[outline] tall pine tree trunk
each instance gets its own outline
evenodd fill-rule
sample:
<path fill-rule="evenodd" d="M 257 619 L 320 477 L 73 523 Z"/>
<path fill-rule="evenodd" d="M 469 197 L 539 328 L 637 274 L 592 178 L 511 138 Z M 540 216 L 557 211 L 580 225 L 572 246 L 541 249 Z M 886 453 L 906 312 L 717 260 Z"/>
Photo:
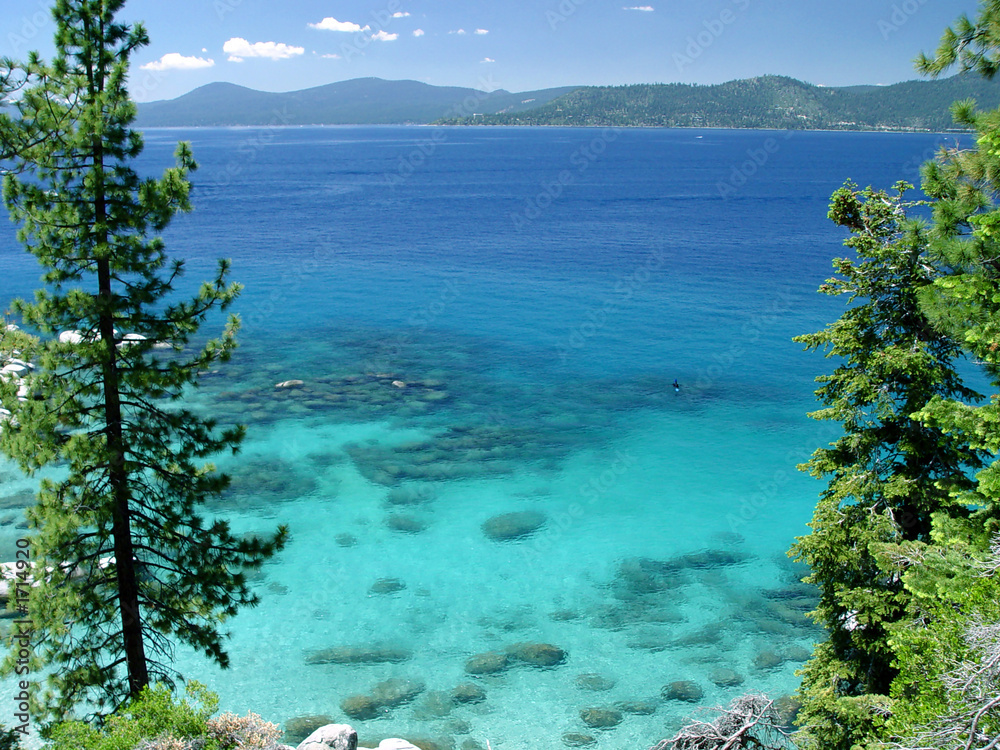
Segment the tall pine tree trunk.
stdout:
<path fill-rule="evenodd" d="M 106 352 L 103 370 L 104 417 L 109 465 L 108 479 L 114 497 L 112 533 L 114 544 L 117 591 L 130 696 L 136 697 L 149 682 L 142 628 L 129 508 L 130 490 L 129 474 L 126 467 L 116 343 L 113 292 L 106 230 L 99 230 L 97 271 L 100 302 L 99 329 Z M 103 181 L 104 168 L 102 146 L 98 142 L 95 146 L 94 162 L 95 186 L 95 222 L 98 227 L 105 227 L 107 209 Z"/>

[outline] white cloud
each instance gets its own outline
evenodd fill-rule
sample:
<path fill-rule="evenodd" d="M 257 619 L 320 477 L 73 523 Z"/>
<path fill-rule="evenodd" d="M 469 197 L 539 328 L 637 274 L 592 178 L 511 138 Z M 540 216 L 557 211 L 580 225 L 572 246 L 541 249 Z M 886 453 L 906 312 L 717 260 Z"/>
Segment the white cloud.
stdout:
<path fill-rule="evenodd" d="M 399 35 L 398 33 L 389 33 L 384 30 L 381 30 L 371 36 L 371 39 L 375 41 L 394 41 L 398 39 Z"/>
<path fill-rule="evenodd" d="M 476 29 L 474 33 L 477 35 L 484 35 L 489 34 L 489 30 L 478 28 L 480 29 Z"/>
<path fill-rule="evenodd" d="M 461 29 L 447 32 L 450 34 L 465 35 L 467 32 L 463 29 L 459 28 Z"/>
<path fill-rule="evenodd" d="M 393 14 L 393 18 L 403 18 L 410 17 L 411 14 L 409 12 L 401 11 Z"/>
<path fill-rule="evenodd" d="M 321 57 L 324 59 L 341 59 L 340 55 L 333 53 L 329 53 L 331 54 L 323 54 Z"/>
<path fill-rule="evenodd" d="M 652 12 L 656 9 L 651 6 L 627 6 L 622 9 L 627 10 L 648 12 Z"/>
<path fill-rule="evenodd" d="M 370 30 L 370 26 L 363 27 L 358 24 L 351 22 L 342 22 L 332 17 L 326 17 L 317 23 L 309 23 L 308 26 L 313 29 L 353 33 Z"/>
<path fill-rule="evenodd" d="M 140 66 L 143 70 L 159 71 L 174 70 L 191 70 L 211 67 L 215 65 L 214 60 L 201 58 L 192 56 L 184 56 L 178 53 L 169 53 L 162 56 L 159 60 Z"/>
<path fill-rule="evenodd" d="M 481 62 L 482 63 L 492 63 L 496 62 L 495 59 L 489 57 L 485 57 Z"/>
<path fill-rule="evenodd" d="M 425 35 L 425 31 L 421 29 L 417 29 L 412 32 L 414 37 L 421 37 Z"/>
<path fill-rule="evenodd" d="M 241 62 L 248 57 L 258 57 L 274 60 L 287 59 L 304 53 L 304 48 L 287 45 L 282 43 L 268 42 L 257 42 L 252 44 L 245 39 L 237 37 L 229 39 L 223 46 L 223 51 L 230 55 L 229 60 L 233 62 Z"/>

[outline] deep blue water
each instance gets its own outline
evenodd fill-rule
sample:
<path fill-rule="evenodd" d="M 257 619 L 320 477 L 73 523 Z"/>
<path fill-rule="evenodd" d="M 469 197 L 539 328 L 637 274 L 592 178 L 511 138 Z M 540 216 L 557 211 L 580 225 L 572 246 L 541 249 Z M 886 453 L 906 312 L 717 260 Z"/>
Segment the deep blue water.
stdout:
<path fill-rule="evenodd" d="M 917 167 L 944 138 L 930 135 L 680 130 L 354 128 L 156 130 L 148 133 L 143 169 L 165 168 L 177 139 L 190 140 L 198 162 L 191 215 L 179 217 L 165 235 L 170 254 L 186 258 L 190 290 L 225 256 L 241 284 L 242 348 L 232 363 L 207 378 L 197 402 L 224 420 L 244 420 L 251 431 L 242 457 L 222 463 L 235 474 L 234 492 L 217 508 L 243 530 L 290 523 L 293 541 L 258 581 L 263 604 L 231 621 L 233 667 L 222 674 L 191 653 L 177 655 L 183 672 L 218 689 L 225 709 L 257 712 L 278 722 L 306 712 L 346 720 L 339 703 L 391 676 L 423 681 L 428 691 L 410 703 L 356 724 L 364 737 L 407 736 L 512 748 L 533 743 L 556 748 L 565 732 L 590 733 L 602 748 L 645 747 L 672 731 L 693 705 L 659 698 L 664 684 L 693 679 L 713 704 L 751 687 L 782 695 L 795 689 L 795 669 L 818 634 L 801 618 L 810 603 L 784 553 L 809 518 L 819 485 L 793 468 L 837 433 L 808 419 L 815 377 L 830 365 L 790 340 L 835 319 L 840 304 L 816 293 L 844 236 L 825 217 L 829 195 L 846 179 L 887 188 L 900 178 L 918 182 Z M 518 664 L 500 674 L 472 677 L 464 671 L 470 656 L 530 641 L 553 643 L 567 652 L 565 663 L 546 670 Z M 1 302 L 32 291 L 39 271 L 5 226 L 0 229 Z M 412 654 L 402 664 L 307 664 L 317 648 L 390 643 Z M 502 543 L 485 537 L 483 521 L 511 511 L 529 511 L 545 522 L 533 535 Z M 614 730 L 587 729 L 579 711 L 646 699 L 655 713 L 629 713 Z M 485 702 L 444 708 L 438 694 L 469 680 L 486 688 Z M 12 549 L 19 513 L 3 511 L 0 549 Z M 0 496 L 31 487 L 0 465 Z M 595 693 L 577 679 L 596 672 L 614 686 Z M 303 379 L 303 389 L 275 390 L 276 382 Z"/>

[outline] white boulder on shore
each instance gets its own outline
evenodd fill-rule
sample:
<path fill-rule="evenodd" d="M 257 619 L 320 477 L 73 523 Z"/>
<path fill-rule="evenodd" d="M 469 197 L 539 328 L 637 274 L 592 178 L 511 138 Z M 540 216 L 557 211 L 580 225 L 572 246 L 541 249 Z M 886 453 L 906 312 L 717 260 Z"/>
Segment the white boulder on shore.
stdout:
<path fill-rule="evenodd" d="M 357 732 L 350 725 L 342 724 L 330 724 L 319 728 L 297 746 L 296 750 L 365 750 L 358 747 L 358 739 Z M 420 750 L 407 740 L 397 738 L 383 739 L 378 746 L 377 750 Z"/>
<path fill-rule="evenodd" d="M 34 575 L 34 571 L 37 567 L 34 562 L 30 563 L 20 562 L 0 562 L 0 601 L 8 599 L 14 594 L 19 582 L 21 586 L 29 586 L 34 587 L 38 586 L 39 582 Z M 116 559 L 112 556 L 98 559 L 98 567 L 103 570 L 114 564 Z M 78 568 L 70 573 L 71 577 L 77 578 L 84 575 L 84 571 Z M 52 568 L 46 568 L 46 572 L 51 572 Z"/>
<path fill-rule="evenodd" d="M 60 333 L 58 339 L 60 343 L 77 344 L 82 343 L 85 339 L 84 335 L 79 331 L 75 330 L 68 330 Z"/>

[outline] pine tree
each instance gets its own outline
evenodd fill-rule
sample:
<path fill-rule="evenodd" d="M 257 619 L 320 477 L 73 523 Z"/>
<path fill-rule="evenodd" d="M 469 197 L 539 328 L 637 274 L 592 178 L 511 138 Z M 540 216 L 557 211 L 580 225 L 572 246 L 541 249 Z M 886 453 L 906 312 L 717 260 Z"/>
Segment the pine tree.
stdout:
<path fill-rule="evenodd" d="M 98 713 L 115 708 L 153 682 L 173 683 L 172 652 L 176 642 L 195 647 L 223 667 L 229 664 L 219 623 L 257 601 L 244 572 L 259 566 L 284 544 L 285 529 L 267 537 L 235 537 L 226 522 L 199 514 L 199 505 L 226 489 L 228 478 L 204 461 L 221 452 L 238 450 L 244 428 L 223 428 L 183 407 L 182 396 L 197 383 L 198 373 L 230 357 L 239 320 L 231 315 L 220 337 L 196 348 L 191 341 L 211 313 L 231 307 L 241 287 L 228 281 L 229 264 L 221 261 L 217 275 L 189 301 L 179 301 L 175 287 L 184 270 L 182 261 L 168 261 L 160 233 L 176 213 L 190 210 L 188 173 L 196 167 L 186 143 L 176 149 L 177 164 L 158 179 L 141 179 L 131 165 L 144 146 L 141 134 L 131 128 L 136 109 L 125 88 L 130 54 L 148 42 L 144 28 L 115 22 L 125 0 L 56 0 L 56 55 L 50 64 L 32 54 L 25 64 L 5 63 L 5 80 L 20 87 L 16 116 L 0 116 L 0 149 L 15 160 L 4 180 L 4 200 L 24 244 L 44 269 L 44 286 L 31 302 L 17 301 L 13 311 L 42 337 L 32 356 L 38 368 L 27 381 L 33 397 L 19 402 L 8 383 L 0 394 L 13 415 L 0 434 L 0 447 L 30 473 L 55 464 L 66 467 L 42 480 L 37 503 L 28 513 L 35 581 L 27 606 L 33 628 L 32 675 L 43 678 L 33 697 L 38 716 L 60 717 L 81 704 Z M 17 667 L 13 652 L 4 663 L 8 673 Z"/>
<path fill-rule="evenodd" d="M 972 398 L 976 395 L 963 386 L 952 364 L 962 353 L 958 343 L 932 328 L 918 306 L 918 291 L 932 283 L 937 273 L 929 262 L 924 227 L 905 215 L 915 204 L 903 200 L 909 185 L 898 183 L 894 194 L 848 185 L 833 194 L 829 218 L 852 232 L 845 243 L 857 257 L 833 262 L 839 274 L 819 289 L 829 295 L 849 295 L 847 311 L 825 330 L 795 338 L 811 350 L 823 350 L 840 362 L 832 374 L 818 378 L 817 396 L 826 407 L 809 416 L 841 423 L 845 434 L 830 446 L 816 450 L 811 460 L 800 468 L 829 481 L 817 504 L 809 535 L 800 537 L 790 553 L 812 568 L 808 581 L 818 586 L 821 600 L 812 616 L 827 629 L 830 638 L 818 647 L 803 671 L 801 724 L 806 747 L 845 750 L 878 736 L 889 705 L 890 686 L 896 673 L 887 627 L 905 616 L 907 601 L 900 570 L 886 550 L 910 540 L 927 540 L 934 512 L 964 513 L 951 497 L 954 490 L 969 488 L 968 469 L 980 466 L 981 457 L 962 442 L 916 420 L 913 415 L 935 396 Z"/>
<path fill-rule="evenodd" d="M 948 273 L 922 292 L 922 307 L 935 324 L 957 338 L 982 365 L 996 387 L 1000 387 L 1000 284 L 1000 208 L 995 200 L 1000 188 L 1000 110 L 978 111 L 974 101 L 959 102 L 952 108 L 957 123 L 975 131 L 975 148 L 954 148 L 924 167 L 924 190 L 935 199 L 930 247 Z M 934 57 L 918 57 L 918 69 L 935 78 L 958 64 L 963 72 L 973 71 L 992 79 L 1000 68 L 1000 0 L 987 0 L 975 22 L 964 16 L 946 32 Z M 995 454 L 1000 451 L 1000 401 L 995 397 L 982 406 L 938 397 L 921 412 L 921 420 L 963 437 L 974 447 Z M 943 534 L 984 551 L 1000 526 L 1000 460 L 978 473 L 976 488 L 962 499 L 978 510 L 965 525 L 952 524 Z"/>

